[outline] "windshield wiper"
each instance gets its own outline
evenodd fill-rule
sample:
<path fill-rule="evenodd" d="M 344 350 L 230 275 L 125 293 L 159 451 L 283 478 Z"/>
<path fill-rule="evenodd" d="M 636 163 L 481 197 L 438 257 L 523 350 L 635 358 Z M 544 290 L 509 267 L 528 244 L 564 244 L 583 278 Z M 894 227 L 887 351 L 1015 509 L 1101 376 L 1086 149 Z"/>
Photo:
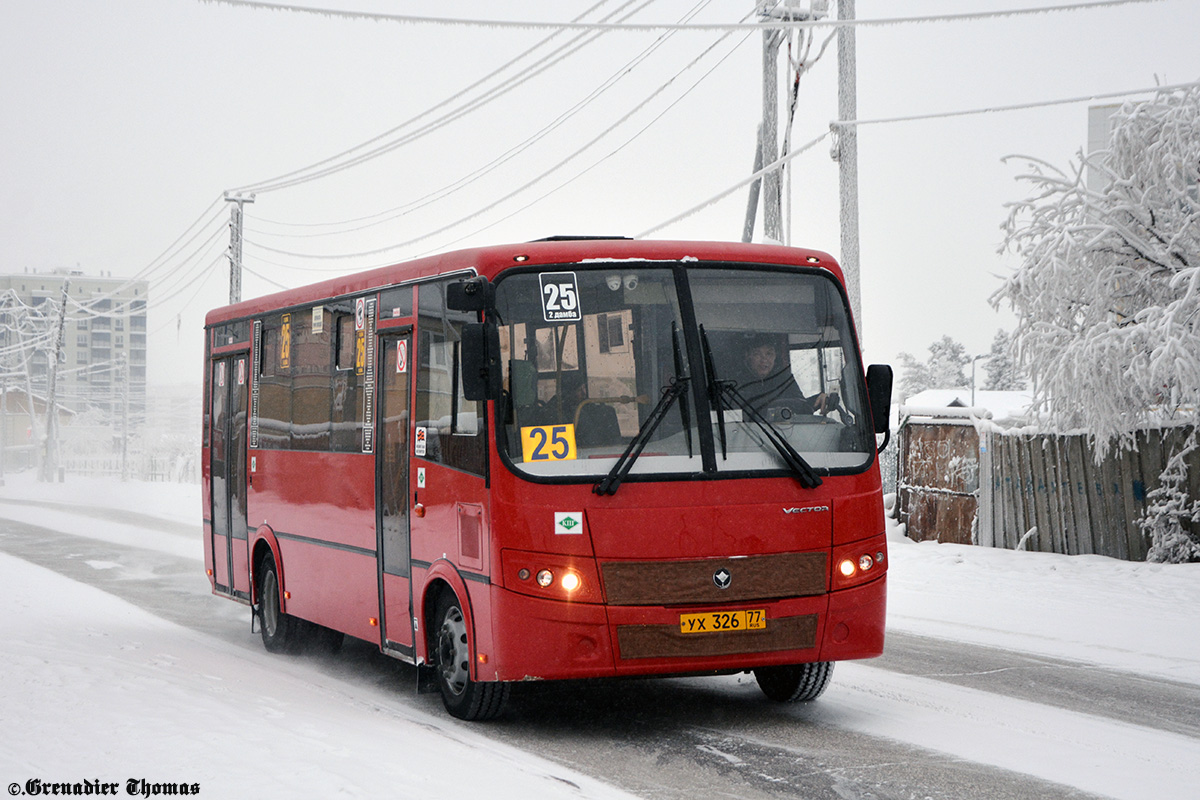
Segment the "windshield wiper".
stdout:
<path fill-rule="evenodd" d="M 593 492 L 602 495 L 611 495 L 615 493 L 655 431 L 667 414 L 674 402 L 683 396 L 690 380 L 690 376 L 676 376 L 671 378 L 670 383 L 662 388 L 660 399 L 641 426 L 636 434 L 607 475 L 593 487 Z"/>
<path fill-rule="evenodd" d="M 708 378 L 708 393 L 711 408 L 715 411 L 717 421 L 722 460 L 727 460 L 727 449 L 726 430 L 721 398 L 723 382 L 719 380 L 716 374 L 714 362 L 704 326 L 700 324 L 699 330 L 705 365 Z"/>
<path fill-rule="evenodd" d="M 723 459 L 727 458 L 724 413 L 725 404 L 723 400 L 727 399 L 742 411 L 743 419 L 749 417 L 761 430 L 777 451 L 784 462 L 795 474 L 804 488 L 814 488 L 822 484 L 822 479 L 800 454 L 795 450 L 781 431 L 767 419 L 737 391 L 736 382 L 719 380 L 716 375 L 711 352 L 704 327 L 700 324 L 699 329 L 709 381 L 709 396 L 717 417 Z"/>
<path fill-rule="evenodd" d="M 767 419 L 748 401 L 739 393 L 732 382 L 723 382 L 721 388 L 722 393 L 741 409 L 744 417 L 748 416 L 761 430 L 778 452 L 783 461 L 795 472 L 798 480 L 804 488 L 814 488 L 822 484 L 822 480 L 809 464 L 792 446 L 781 431 Z"/>
<path fill-rule="evenodd" d="M 689 460 L 693 455 L 693 448 L 689 404 L 687 393 L 685 392 L 679 396 L 680 414 L 688 450 Z M 673 351 L 674 373 L 677 377 L 683 373 L 681 348 L 679 343 L 677 323 L 673 320 L 671 324 L 671 331 Z"/>

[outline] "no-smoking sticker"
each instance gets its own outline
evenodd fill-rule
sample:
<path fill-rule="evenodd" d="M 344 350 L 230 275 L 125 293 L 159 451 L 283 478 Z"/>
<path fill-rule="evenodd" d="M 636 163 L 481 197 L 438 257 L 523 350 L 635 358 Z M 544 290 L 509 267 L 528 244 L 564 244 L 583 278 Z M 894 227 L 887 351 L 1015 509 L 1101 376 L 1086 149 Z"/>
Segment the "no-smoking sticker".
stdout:
<path fill-rule="evenodd" d="M 401 339 L 397 343 L 396 373 L 407 373 L 407 340 Z"/>

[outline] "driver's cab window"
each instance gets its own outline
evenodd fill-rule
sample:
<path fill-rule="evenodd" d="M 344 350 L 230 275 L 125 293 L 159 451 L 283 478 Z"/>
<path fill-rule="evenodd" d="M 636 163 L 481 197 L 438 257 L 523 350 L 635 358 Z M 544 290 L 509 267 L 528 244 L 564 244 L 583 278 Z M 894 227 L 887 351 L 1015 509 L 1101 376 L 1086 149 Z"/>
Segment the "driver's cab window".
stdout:
<path fill-rule="evenodd" d="M 714 440 L 721 444 L 717 469 L 739 470 L 777 468 L 783 465 L 763 426 L 768 425 L 816 467 L 855 467 L 870 458 L 871 444 L 863 424 L 861 378 L 847 379 L 847 352 L 853 353 L 853 341 L 843 300 L 831 278 L 780 271 L 720 270 L 693 271 L 690 282 L 697 320 L 701 327 L 708 381 L 712 391 Z"/>

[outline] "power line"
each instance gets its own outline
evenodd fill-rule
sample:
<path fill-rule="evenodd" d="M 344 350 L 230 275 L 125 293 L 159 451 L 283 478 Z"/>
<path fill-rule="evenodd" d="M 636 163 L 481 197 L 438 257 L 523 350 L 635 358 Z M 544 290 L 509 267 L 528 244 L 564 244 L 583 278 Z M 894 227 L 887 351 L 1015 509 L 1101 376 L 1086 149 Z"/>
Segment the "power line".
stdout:
<path fill-rule="evenodd" d="M 831 122 L 830 131 L 807 143 L 800 149 L 788 154 L 706 200 L 677 215 L 638 234 L 635 238 L 643 238 L 684 219 L 712 205 L 771 171 L 779 169 L 794 158 L 836 132 L 837 128 L 947 118 L 1039 108 L 1166 91 L 1171 91 L 1198 86 L 1200 81 L 1117 92 L 1101 93 L 1071 98 L 975 109 L 888 118 Z"/>
<path fill-rule="evenodd" d="M 509 61 L 472 86 L 474 96 L 464 98 L 464 92 L 458 92 L 387 131 L 342 152 L 275 178 L 238 188 L 233 191 L 262 193 L 287 188 L 339 172 L 380 156 L 419 139 L 464 116 L 486 106 L 575 53 L 579 42 L 589 44 L 601 35 L 581 33 L 494 88 L 485 88 L 487 83 L 558 36 L 563 31 L 557 31 Z M 386 142 L 364 152 L 359 151 L 383 141 L 456 101 L 459 106 L 395 141 Z M 650 5 L 654 0 L 627 0 L 603 18 L 615 17 L 636 2 L 642 3 L 626 15 L 626 19 Z M 589 14 L 608 1 L 603 0 L 585 11 L 577 19 Z"/>
<path fill-rule="evenodd" d="M 270 236 L 292 238 L 313 238 L 321 236 L 341 235 L 362 230 L 394 220 L 451 195 L 484 176 L 528 149 L 558 128 L 640 65 L 675 33 L 667 32 L 633 58 L 617 69 L 587 95 L 534 134 L 490 162 L 455 181 L 401 206 L 353 222 L 373 220 L 355 228 L 315 233 L 281 234 L 258 230 L 254 232 Z M 687 19 L 697 14 L 713 0 L 701 0 L 683 16 Z M 731 34 L 724 34 L 718 43 Z M 710 46 L 701 56 L 710 51 Z"/>
<path fill-rule="evenodd" d="M 408 24 L 520 29 L 586 30 L 636 32 L 671 30 L 694 31 L 716 31 L 856 27 L 878 27 L 923 22 L 964 21 L 1145 4 L 1164 0 L 1095 0 L 1040 7 L 1005 10 L 873 19 L 796 21 L 779 19 L 771 19 L 753 23 L 612 23 L 564 22 L 461 18 L 351 11 L 259 2 L 255 0 L 200 0 L 206 3 L 264 10 L 289 12 L 327 17 L 378 22 L 392 22 Z"/>
<path fill-rule="evenodd" d="M 306 254 L 271 247 L 248 239 L 247 244 L 264 251 L 284 256 L 317 260 L 340 260 L 350 258 L 374 256 L 413 245 L 447 231 L 472 220 L 531 188 L 562 168 L 586 151 L 596 145 L 667 89 L 682 75 L 694 67 L 720 44 L 733 34 L 726 33 L 624 115 L 558 162 L 496 200 L 461 217 L 406 241 L 392 243 L 377 249 L 348 254 Z M 585 169 L 540 197 L 497 221 L 501 221 L 533 205 L 577 179 L 630 144 L 684 98 L 740 47 L 753 33 L 746 34 L 733 48 L 652 120 L 619 146 Z M 485 230 L 497 222 L 493 223 L 479 230 Z"/>
<path fill-rule="evenodd" d="M 880 124 L 950 118 L 1056 106 L 1166 91 L 1172 91 L 1200 86 L 1200 81 L 1191 82 L 1115 92 L 1101 93 L 1056 100 L 997 106 L 966 110 L 884 118 L 831 122 L 834 127 L 862 126 Z"/>
<path fill-rule="evenodd" d="M 617 154 L 648 130 L 688 95 L 751 37 L 754 33 L 749 33 L 702 75 L 688 88 L 631 136 L 622 143 L 602 157 L 574 175 L 538 197 L 506 215 L 457 239 L 442 245 L 454 244 L 488 229 L 531 207 L 564 188 Z M 563 161 L 554 168 L 539 176 L 535 181 L 540 181 L 567 161 Z M 621 119 L 626 119 L 645 104 L 648 100 Z M 705 54 L 702 54 L 685 69 L 689 68 Z"/>

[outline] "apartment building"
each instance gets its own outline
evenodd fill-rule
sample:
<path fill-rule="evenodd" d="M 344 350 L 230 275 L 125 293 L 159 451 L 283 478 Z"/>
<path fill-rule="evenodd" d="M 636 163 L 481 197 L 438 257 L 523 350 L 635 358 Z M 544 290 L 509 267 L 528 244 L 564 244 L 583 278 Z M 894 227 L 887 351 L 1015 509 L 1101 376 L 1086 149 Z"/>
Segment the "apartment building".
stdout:
<path fill-rule="evenodd" d="M 147 332 L 146 319 L 148 283 L 107 276 L 90 276 L 79 270 L 57 269 L 45 272 L 29 271 L 22 273 L 0 275 L 0 294 L 11 290 L 24 305 L 42 310 L 45 319 L 56 319 L 64 285 L 69 280 L 62 354 L 56 381 L 56 399 L 62 406 L 80 413 L 93 409 L 123 414 L 127 403 L 131 420 L 144 419 L 146 403 Z M 23 372 L 20 362 L 21 338 L 9 320 L 0 320 L 0 350 L 5 373 Z M 32 353 L 29 366 L 34 396 L 47 394 L 50 374 L 48 351 L 44 349 Z M 16 387 L 17 377 L 8 377 Z"/>

